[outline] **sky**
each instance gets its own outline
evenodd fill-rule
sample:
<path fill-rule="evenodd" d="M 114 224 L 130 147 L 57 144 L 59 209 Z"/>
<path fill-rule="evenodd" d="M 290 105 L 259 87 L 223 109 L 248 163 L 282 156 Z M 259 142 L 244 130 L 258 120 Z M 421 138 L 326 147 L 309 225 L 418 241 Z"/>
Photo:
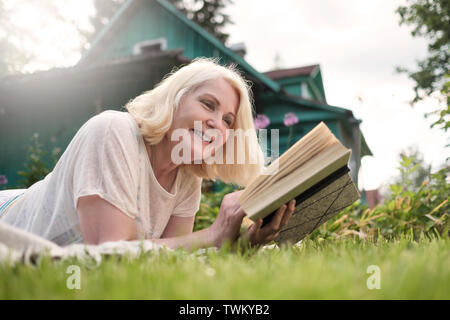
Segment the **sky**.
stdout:
<path fill-rule="evenodd" d="M 246 60 L 259 71 L 269 71 L 275 67 L 275 55 L 280 54 L 283 69 L 315 64 L 320 64 L 328 104 L 352 110 L 356 118 L 362 120 L 361 129 L 374 157 L 363 157 L 359 178 L 359 188 L 375 189 L 398 173 L 399 153 L 410 146 L 416 146 L 424 156 L 424 160 L 435 168 L 441 165 L 450 154 L 450 148 L 444 148 L 450 142 L 449 134 L 436 128 L 430 129 L 432 119 L 424 119 L 423 114 L 438 108 L 438 102 L 431 99 L 411 108 L 408 102 L 412 99 L 414 83 L 403 74 L 394 73 L 396 66 L 415 67 L 415 61 L 427 56 L 427 42 L 423 39 L 413 38 L 410 33 L 411 27 L 399 25 L 399 16 L 394 12 L 398 6 L 404 5 L 406 1 L 384 0 L 369 1 L 361 0 L 283 0 L 275 2 L 268 0 L 237 0 L 226 10 L 235 24 L 227 29 L 230 44 L 244 42 L 247 48 Z"/>
<path fill-rule="evenodd" d="M 394 73 L 396 66 L 414 68 L 416 60 L 427 56 L 427 40 L 411 37 L 409 26 L 399 26 L 399 18 L 395 11 L 398 6 L 405 4 L 405 0 L 279 0 L 235 0 L 225 9 L 235 23 L 224 30 L 231 35 L 227 44 L 244 42 L 247 48 L 246 60 L 258 71 L 265 72 L 274 68 L 276 54 L 281 57 L 281 67 L 288 68 L 320 64 L 328 104 L 352 110 L 356 118 L 362 120 L 361 129 L 374 156 L 363 158 L 359 178 L 359 188 L 369 190 L 384 186 L 398 171 L 399 153 L 410 146 L 416 146 L 424 156 L 425 162 L 436 168 L 444 163 L 446 157 L 450 157 L 450 148 L 444 148 L 450 142 L 449 134 L 436 128 L 430 129 L 433 118 L 424 119 L 423 114 L 438 108 L 438 103 L 431 98 L 411 108 L 408 103 L 413 98 L 413 83 L 406 75 Z M 15 12 L 15 22 L 25 33 L 39 30 L 34 41 L 27 44 L 37 55 L 35 62 L 28 67 L 28 71 L 75 65 L 80 58 L 79 49 L 81 43 L 71 23 L 55 25 L 48 10 L 39 12 L 39 6 L 33 6 L 33 2 L 23 0 L 7 0 L 12 7 L 19 1 L 28 4 Z M 55 10 L 84 29 L 89 29 L 89 18 L 94 12 L 91 0 L 65 0 L 55 2 Z"/>

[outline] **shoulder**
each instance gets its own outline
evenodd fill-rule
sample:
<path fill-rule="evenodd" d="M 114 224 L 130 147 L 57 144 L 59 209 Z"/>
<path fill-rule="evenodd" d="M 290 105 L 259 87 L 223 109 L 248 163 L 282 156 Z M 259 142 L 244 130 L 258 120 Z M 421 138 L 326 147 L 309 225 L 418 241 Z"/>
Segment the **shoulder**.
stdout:
<path fill-rule="evenodd" d="M 113 136 L 115 136 L 121 140 L 134 137 L 136 136 L 135 126 L 134 119 L 127 112 L 123 112 L 114 110 L 106 110 L 90 118 L 80 129 L 81 132 L 88 132 L 90 137 L 96 136 L 98 139 L 101 135 L 106 138 Z"/>
<path fill-rule="evenodd" d="M 183 174 L 181 182 L 178 187 L 179 187 L 177 202 L 177 206 L 175 211 L 179 213 L 182 212 L 188 212 L 190 216 L 198 210 L 200 202 L 201 196 L 202 178 L 195 175 L 186 171 L 187 170 L 182 170 Z"/>
<path fill-rule="evenodd" d="M 114 110 L 106 110 L 90 118 L 86 123 L 87 124 L 93 127 L 103 127 L 108 128 L 112 125 L 113 128 L 129 128 L 131 123 L 130 121 L 131 119 L 128 113 Z"/>
<path fill-rule="evenodd" d="M 189 194 L 197 192 L 201 192 L 202 178 L 197 176 L 185 168 L 183 168 L 182 173 L 181 181 L 180 185 L 184 193 L 189 193 Z"/>

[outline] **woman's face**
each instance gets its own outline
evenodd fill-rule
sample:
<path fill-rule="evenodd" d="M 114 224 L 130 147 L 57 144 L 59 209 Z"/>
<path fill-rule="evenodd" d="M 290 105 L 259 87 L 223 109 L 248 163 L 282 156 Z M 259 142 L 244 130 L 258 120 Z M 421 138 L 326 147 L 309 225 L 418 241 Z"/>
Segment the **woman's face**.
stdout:
<path fill-rule="evenodd" d="M 179 134 L 171 135 L 176 131 L 183 133 L 179 140 L 182 141 L 183 150 L 190 150 L 188 163 L 199 163 L 212 155 L 220 148 L 224 145 L 229 133 L 226 129 L 232 129 L 236 120 L 237 113 L 239 105 L 239 96 L 237 91 L 223 78 L 216 79 L 207 81 L 191 92 L 184 94 L 175 113 L 172 126 L 168 132 L 169 137 L 180 136 Z M 182 152 L 184 157 L 187 157 L 187 153 Z M 187 158 L 182 162 L 186 163 Z"/>

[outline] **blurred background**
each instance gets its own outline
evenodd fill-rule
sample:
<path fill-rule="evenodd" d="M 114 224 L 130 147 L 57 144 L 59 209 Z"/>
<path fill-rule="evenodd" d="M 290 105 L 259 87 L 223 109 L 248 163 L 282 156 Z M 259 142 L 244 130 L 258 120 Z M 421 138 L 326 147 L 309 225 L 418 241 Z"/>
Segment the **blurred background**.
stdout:
<path fill-rule="evenodd" d="M 220 57 L 223 63 L 237 63 L 246 77 L 254 83 L 256 112 L 271 119 L 268 128 L 280 128 L 280 152 L 323 120 L 343 143 L 353 150 L 352 173 L 365 200 L 374 205 L 390 192 L 389 185 L 401 179 L 398 170 L 402 155 L 412 156 L 423 170 L 417 173 L 417 179 L 423 181 L 429 173 L 447 166 L 450 155 L 448 92 L 449 40 L 449 1 L 426 0 L 382 1 L 284 0 L 278 1 L 256 0 L 0 0 L 0 180 L 4 188 L 29 186 L 49 171 L 82 123 L 94 114 L 106 109 L 117 109 L 130 99 L 153 86 L 173 67 L 202 55 Z M 295 125 L 286 125 L 283 120 L 287 113 L 293 113 L 297 119 Z M 24 168 L 22 160 L 31 153 L 35 155 Z"/>

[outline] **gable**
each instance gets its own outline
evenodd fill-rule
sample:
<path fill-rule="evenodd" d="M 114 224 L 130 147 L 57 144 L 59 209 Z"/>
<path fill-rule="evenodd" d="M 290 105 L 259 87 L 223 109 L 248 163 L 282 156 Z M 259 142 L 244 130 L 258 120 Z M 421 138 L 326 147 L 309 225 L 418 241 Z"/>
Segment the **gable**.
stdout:
<path fill-rule="evenodd" d="M 128 0 L 111 20 L 110 24 L 105 27 L 98 35 L 93 42 L 92 48 L 81 58 L 79 65 L 93 64 L 107 60 L 120 58 L 132 55 L 134 46 L 139 42 L 164 38 L 167 45 L 166 50 L 183 49 L 183 56 L 190 59 L 202 56 L 211 57 L 219 57 L 222 64 L 235 63 L 246 75 L 252 81 L 257 82 L 277 93 L 281 88 L 276 82 L 258 72 L 241 57 L 185 16 L 173 6 L 165 0 Z"/>
<path fill-rule="evenodd" d="M 139 8 L 139 10 L 135 10 L 122 26 L 96 59 L 102 61 L 125 57 L 133 54 L 133 49 L 136 44 L 140 42 L 158 39 L 165 39 L 168 50 L 183 48 L 183 52 L 184 56 L 191 59 L 200 56 L 218 56 L 219 54 L 213 45 L 204 40 L 201 35 L 188 28 L 175 16 L 163 8 L 154 1 L 145 1 Z"/>
<path fill-rule="evenodd" d="M 301 97 L 307 99 L 317 100 L 326 103 L 326 99 L 320 67 L 319 65 L 312 65 L 303 67 L 275 70 L 263 73 L 278 83 L 288 94 Z"/>

